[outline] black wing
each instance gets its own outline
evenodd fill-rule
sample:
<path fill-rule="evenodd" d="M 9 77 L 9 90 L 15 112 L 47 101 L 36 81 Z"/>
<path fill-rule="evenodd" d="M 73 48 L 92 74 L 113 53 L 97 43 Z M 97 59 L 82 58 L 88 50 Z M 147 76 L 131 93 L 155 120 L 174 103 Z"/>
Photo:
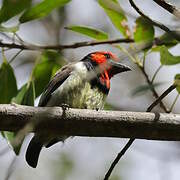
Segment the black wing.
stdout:
<path fill-rule="evenodd" d="M 46 87 L 40 99 L 38 106 L 42 107 L 46 105 L 49 99 L 50 98 L 52 93 L 66 80 L 69 76 L 73 69 L 73 64 L 69 64 L 65 66 L 59 70 L 49 83 Z"/>

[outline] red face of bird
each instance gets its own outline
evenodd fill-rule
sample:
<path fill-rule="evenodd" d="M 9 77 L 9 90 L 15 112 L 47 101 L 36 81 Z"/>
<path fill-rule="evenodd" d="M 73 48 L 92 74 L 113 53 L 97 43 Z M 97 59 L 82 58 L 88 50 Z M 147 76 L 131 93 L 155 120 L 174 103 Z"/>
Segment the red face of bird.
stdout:
<path fill-rule="evenodd" d="M 119 60 L 116 55 L 115 55 L 110 52 L 107 52 L 103 51 L 101 52 L 97 52 L 91 53 L 91 60 L 95 63 L 97 64 L 100 69 L 100 73 L 104 74 L 108 74 L 109 79 L 110 78 L 115 75 L 122 72 L 128 71 L 132 70 L 129 67 L 120 63 L 119 64 Z"/>

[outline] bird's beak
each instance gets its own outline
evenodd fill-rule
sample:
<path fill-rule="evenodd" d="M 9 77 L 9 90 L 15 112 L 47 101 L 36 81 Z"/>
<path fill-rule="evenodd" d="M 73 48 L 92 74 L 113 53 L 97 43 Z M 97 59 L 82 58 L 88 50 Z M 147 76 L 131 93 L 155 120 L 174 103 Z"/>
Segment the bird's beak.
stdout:
<path fill-rule="evenodd" d="M 119 63 L 119 62 L 112 59 L 111 59 L 108 61 L 112 67 L 113 74 L 115 74 L 127 71 L 131 71 L 131 68 L 129 66 Z"/>

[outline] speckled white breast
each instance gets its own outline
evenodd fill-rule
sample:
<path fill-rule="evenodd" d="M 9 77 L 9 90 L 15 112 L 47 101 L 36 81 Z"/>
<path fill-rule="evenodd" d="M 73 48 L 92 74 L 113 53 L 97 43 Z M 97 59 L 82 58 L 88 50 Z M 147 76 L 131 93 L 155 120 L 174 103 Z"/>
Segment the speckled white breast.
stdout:
<path fill-rule="evenodd" d="M 47 104 L 47 106 L 61 106 L 62 104 L 66 104 L 73 108 L 96 109 L 101 109 L 103 108 L 106 96 L 103 92 L 99 91 L 99 89 L 95 87 L 91 89 L 91 85 L 87 79 L 88 79 L 88 71 L 86 67 L 83 63 L 84 62 L 79 62 L 74 65 L 74 70 L 71 74 L 58 89 L 53 92 L 51 97 Z"/>

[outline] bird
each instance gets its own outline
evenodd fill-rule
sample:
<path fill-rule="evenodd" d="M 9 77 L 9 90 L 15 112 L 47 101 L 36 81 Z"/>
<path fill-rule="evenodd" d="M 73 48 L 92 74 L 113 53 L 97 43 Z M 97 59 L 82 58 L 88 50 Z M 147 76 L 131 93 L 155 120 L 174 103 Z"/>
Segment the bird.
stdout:
<path fill-rule="evenodd" d="M 131 68 L 119 62 L 119 58 L 111 52 L 107 51 L 98 51 L 90 53 L 80 60 L 74 63 L 70 63 L 64 66 L 59 70 L 57 72 L 45 88 L 40 98 L 38 106 L 41 107 L 45 107 L 62 106 L 66 105 L 71 108 L 86 109 L 100 110 L 104 108 L 105 101 L 110 89 L 110 80 L 114 75 L 131 70 Z M 26 160 L 30 167 L 36 168 L 41 150 L 44 145 L 47 148 L 60 141 L 63 142 L 67 137 L 64 136 L 60 137 L 42 137 L 42 135 L 37 132 L 33 137 L 30 142 L 27 148 L 26 155 Z"/>

